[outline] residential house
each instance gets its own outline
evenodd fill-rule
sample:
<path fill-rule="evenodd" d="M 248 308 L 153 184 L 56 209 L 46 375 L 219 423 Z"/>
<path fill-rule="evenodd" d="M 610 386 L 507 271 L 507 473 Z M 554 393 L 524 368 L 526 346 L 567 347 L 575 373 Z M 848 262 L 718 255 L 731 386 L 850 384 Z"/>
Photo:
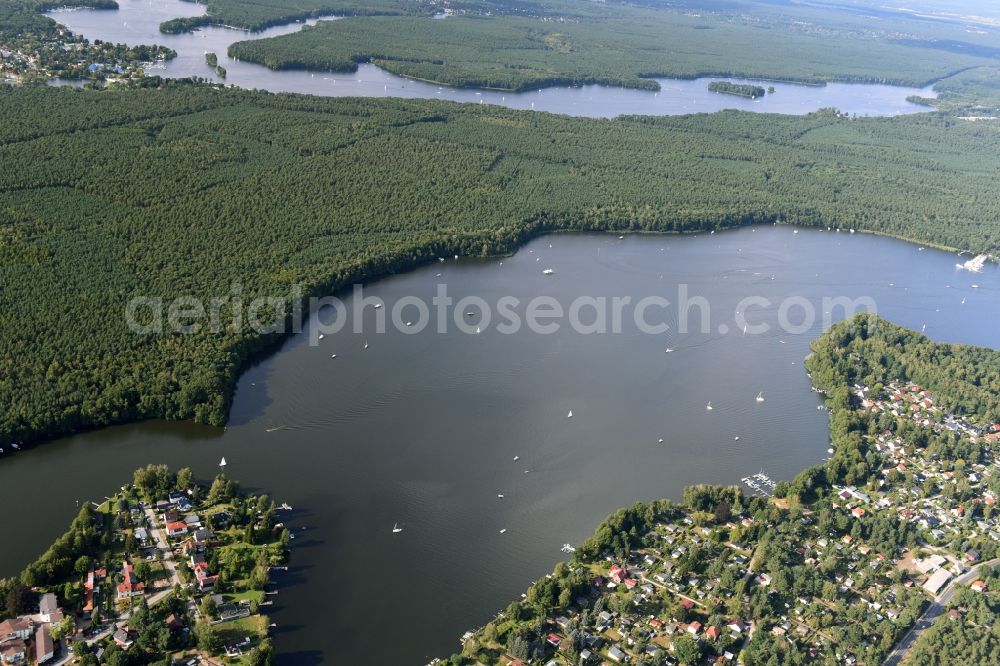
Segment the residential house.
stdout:
<path fill-rule="evenodd" d="M 128 599 L 135 596 L 139 596 L 145 594 L 144 583 L 140 582 L 135 574 L 132 565 L 126 561 L 123 564 L 123 572 L 122 570 L 123 581 L 118 585 L 117 592 L 118 599 Z"/>
<path fill-rule="evenodd" d="M 38 629 L 35 635 L 34 643 L 36 658 L 36 663 L 41 664 L 53 658 L 55 653 L 54 644 L 47 625 L 41 625 Z"/>
<path fill-rule="evenodd" d="M 0 643 L 0 661 L 4 664 L 18 664 L 26 661 L 27 647 L 23 639 L 19 638 Z"/>
<path fill-rule="evenodd" d="M 30 636 L 33 630 L 33 626 L 30 620 L 23 618 L 14 618 L 0 622 L 0 643 L 18 640 L 27 640 Z"/>
<path fill-rule="evenodd" d="M 166 523 L 166 529 L 168 537 L 173 537 L 187 534 L 188 530 L 188 524 L 182 521 L 175 521 Z"/>
<path fill-rule="evenodd" d="M 60 622 L 63 618 L 63 613 L 60 608 L 55 594 L 51 593 L 46 593 L 41 596 L 39 604 L 39 614 L 41 622 L 46 623 L 55 623 Z"/>

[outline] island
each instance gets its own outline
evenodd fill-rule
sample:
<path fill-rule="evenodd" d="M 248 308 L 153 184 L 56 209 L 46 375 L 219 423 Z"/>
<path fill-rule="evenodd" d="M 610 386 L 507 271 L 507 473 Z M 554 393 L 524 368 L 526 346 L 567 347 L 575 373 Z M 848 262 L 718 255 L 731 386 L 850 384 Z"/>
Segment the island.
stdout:
<path fill-rule="evenodd" d="M 774 482 L 762 474 L 746 477 L 743 487 L 691 486 L 680 503 L 664 500 L 636 504 L 610 515 L 574 553 L 483 627 L 462 636 L 462 651 L 446 660 L 452 664 L 699 664 L 709 657 L 714 663 L 769 664 L 895 664 L 913 646 L 913 664 L 937 664 L 932 655 L 944 645 L 974 662 L 1000 647 L 994 627 L 1000 616 L 1000 472 L 1000 351 L 932 343 L 921 335 L 867 314 L 833 326 L 816 343 L 806 365 L 829 410 L 833 449 L 826 463 L 802 472 L 791 482 Z"/>
<path fill-rule="evenodd" d="M 710 91 L 753 99 L 764 97 L 767 92 L 763 87 L 749 84 L 738 84 L 727 81 L 712 81 L 707 85 Z"/>
<path fill-rule="evenodd" d="M 173 472 L 164 465 L 149 465 L 136 471 L 132 482 L 100 503 L 84 503 L 67 532 L 17 577 L 0 581 L 0 659 L 11 664 L 26 660 L 39 663 L 75 658 L 77 664 L 145 664 L 202 659 L 207 663 L 234 663 L 262 666 L 271 662 L 270 622 L 264 612 L 269 604 L 271 570 L 287 563 L 291 533 L 278 519 L 278 508 L 268 496 L 242 493 L 237 484 L 221 473 L 205 486 L 196 482 L 189 468 Z"/>

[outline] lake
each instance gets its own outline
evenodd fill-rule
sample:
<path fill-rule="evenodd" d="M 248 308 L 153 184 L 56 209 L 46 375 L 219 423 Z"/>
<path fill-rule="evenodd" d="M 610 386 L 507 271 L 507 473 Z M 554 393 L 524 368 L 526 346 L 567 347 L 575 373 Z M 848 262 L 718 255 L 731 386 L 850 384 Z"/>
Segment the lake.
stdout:
<path fill-rule="evenodd" d="M 855 115 L 887 116 L 928 111 L 926 107 L 906 101 L 909 96 L 937 97 L 930 87 L 922 89 L 883 85 L 831 83 L 825 86 L 810 86 L 739 79 L 725 80 L 775 87 L 776 92 L 757 101 L 708 91 L 709 78 L 689 80 L 658 78 L 662 90 L 655 92 L 595 85 L 576 87 L 555 87 L 520 93 L 451 88 L 398 77 L 370 64 L 362 64 L 354 74 L 295 71 L 273 71 L 257 64 L 237 62 L 227 56 L 228 46 L 235 41 L 272 37 L 301 30 L 300 22 L 252 33 L 219 27 L 204 28 L 191 33 L 170 36 L 159 32 L 159 23 L 177 17 L 203 15 L 205 6 L 181 0 L 119 0 L 120 9 L 114 11 L 81 9 L 51 11 L 46 14 L 84 37 L 128 44 L 161 44 L 176 50 L 178 57 L 147 72 L 172 77 L 196 76 L 220 81 L 205 61 L 204 52 L 215 52 L 228 73 L 225 82 L 245 88 L 339 97 L 343 96 L 423 98 L 500 105 L 515 109 L 527 109 L 587 117 L 615 117 L 623 114 L 676 115 L 734 109 L 766 113 L 803 114 L 831 106 Z"/>
<path fill-rule="evenodd" d="M 19 535 L 0 548 L 0 577 L 14 574 L 66 528 L 81 501 L 100 498 L 130 479 L 133 468 L 153 462 L 192 467 L 199 478 L 209 480 L 224 455 L 229 476 L 296 507 L 287 522 L 296 530 L 291 570 L 276 577 L 281 586 L 273 616 L 280 663 L 421 664 L 454 651 L 464 630 L 483 624 L 562 558 L 561 544 L 582 542 L 609 512 L 638 500 L 681 497 L 683 487 L 696 482 L 730 484 L 762 469 L 783 480 L 828 456 L 827 416 L 801 365 L 811 341 L 822 332 L 823 297 L 871 297 L 881 315 L 941 340 L 1000 347 L 1000 330 L 992 325 L 1000 292 L 1000 271 L 991 263 L 980 275 L 955 270 L 956 256 L 878 236 L 770 226 L 688 236 L 556 234 L 538 238 L 504 260 L 449 259 L 365 286 L 367 295 L 382 298 L 389 312 L 403 297 L 431 298 L 443 283 L 455 299 L 477 295 L 492 305 L 505 295 L 525 301 L 547 295 L 566 307 L 578 297 L 664 297 L 677 304 L 680 285 L 710 304 L 709 328 L 682 334 L 677 308 L 651 309 L 648 319 L 671 326 L 664 334 L 645 334 L 625 315 L 621 333 L 584 335 L 565 326 L 553 333 L 502 333 L 476 313 L 457 316 L 482 333 L 399 330 L 372 332 L 376 310 L 365 311 L 366 333 L 338 332 L 310 347 L 308 330 L 247 371 L 240 380 L 226 430 L 185 423 L 146 422 L 67 437 L 0 460 L 0 485 L 6 497 L 26 498 L 33 510 L 11 513 L 5 525 Z M 776 329 L 780 303 L 791 296 L 816 306 L 818 320 L 796 335 Z M 768 323 L 771 332 L 744 335 L 735 313 L 748 295 L 766 298 L 772 305 L 741 310 L 751 325 Z"/>

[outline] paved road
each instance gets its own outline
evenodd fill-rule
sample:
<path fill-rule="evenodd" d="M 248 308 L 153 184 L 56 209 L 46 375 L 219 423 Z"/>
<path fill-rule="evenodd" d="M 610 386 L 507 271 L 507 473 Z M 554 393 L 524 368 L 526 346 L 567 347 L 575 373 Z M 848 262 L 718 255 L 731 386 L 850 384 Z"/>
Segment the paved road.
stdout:
<path fill-rule="evenodd" d="M 147 598 L 147 605 L 151 607 L 157 604 L 171 594 L 175 585 L 180 582 L 173 553 L 165 537 L 165 532 L 157 526 L 158 524 L 155 514 L 152 509 L 145 509 L 151 535 L 154 539 L 158 548 L 163 554 L 162 563 L 171 576 L 170 586 Z M 92 645 L 106 638 L 116 630 L 116 625 L 127 621 L 131 613 L 126 611 L 114 622 L 110 626 L 86 641 L 87 645 Z M 63 645 L 63 656 L 49 666 L 62 666 L 73 658 L 72 652 L 64 642 Z"/>
<path fill-rule="evenodd" d="M 924 631 L 933 624 L 934 620 L 944 612 L 958 588 L 969 584 L 977 578 L 982 568 L 1000 564 L 1000 558 L 977 565 L 964 574 L 953 579 L 945 589 L 933 601 L 924 613 L 885 660 L 882 666 L 899 666 L 908 653 L 910 649 Z"/>

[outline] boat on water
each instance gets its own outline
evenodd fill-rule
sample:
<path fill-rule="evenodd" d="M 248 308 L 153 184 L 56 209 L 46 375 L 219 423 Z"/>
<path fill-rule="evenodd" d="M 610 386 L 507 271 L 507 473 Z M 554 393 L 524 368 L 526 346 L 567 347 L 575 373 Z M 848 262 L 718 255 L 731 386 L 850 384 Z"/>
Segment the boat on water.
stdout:
<path fill-rule="evenodd" d="M 322 340 L 323 339 L 325 338 L 325 334 L 321 333 L 320 335 L 319 333 L 318 339 Z"/>
<path fill-rule="evenodd" d="M 399 527 L 398 523 L 395 523 L 391 533 L 395 534 L 398 533 L 402 531 L 402 527 Z"/>
<path fill-rule="evenodd" d="M 567 415 L 567 418 L 572 418 L 573 416 L 573 412 L 574 411 L 570 410 Z"/>
<path fill-rule="evenodd" d="M 665 351 L 665 353 L 670 353 L 674 352 L 674 349 L 672 348 L 666 348 Z"/>
<path fill-rule="evenodd" d="M 740 437 L 738 436 L 734 436 L 734 441 L 739 441 L 740 439 Z"/>
<path fill-rule="evenodd" d="M 502 499 L 506 496 L 502 493 L 498 493 L 497 496 L 498 498 Z"/>
<path fill-rule="evenodd" d="M 374 305 L 374 309 L 379 309 L 383 306 L 382 305 L 381 303 L 377 303 Z"/>
<path fill-rule="evenodd" d="M 709 401 L 706 407 L 706 410 L 713 410 L 713 407 L 710 401 Z"/>
<path fill-rule="evenodd" d="M 761 390 L 756 397 L 756 402 L 761 403 L 759 402 L 764 402 L 765 399 L 763 395 L 763 393 Z"/>
<path fill-rule="evenodd" d="M 515 455 L 513 459 L 515 462 L 519 460 L 520 458 L 520 456 L 519 455 Z"/>
<path fill-rule="evenodd" d="M 575 548 L 570 544 L 566 543 L 561 547 L 561 551 L 565 553 L 570 553 L 575 552 Z"/>
<path fill-rule="evenodd" d="M 552 269 L 545 269 L 542 271 L 544 275 L 552 275 L 554 272 L 554 270 Z"/>
<path fill-rule="evenodd" d="M 662 438 L 658 438 L 658 443 L 664 443 L 664 439 Z"/>
<path fill-rule="evenodd" d="M 507 530 L 505 529 L 507 528 L 503 528 L 498 532 L 501 534 L 505 534 Z"/>

